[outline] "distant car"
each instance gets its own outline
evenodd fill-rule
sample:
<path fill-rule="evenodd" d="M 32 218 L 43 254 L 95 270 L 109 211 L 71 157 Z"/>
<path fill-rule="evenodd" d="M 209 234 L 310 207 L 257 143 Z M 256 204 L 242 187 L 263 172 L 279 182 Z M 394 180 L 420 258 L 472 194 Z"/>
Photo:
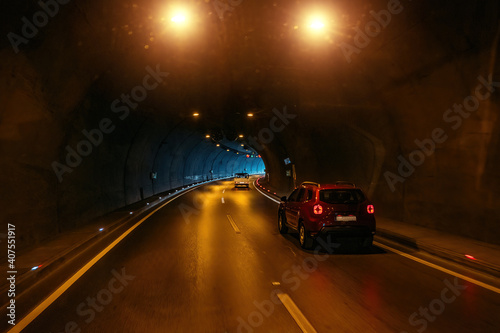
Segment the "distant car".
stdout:
<path fill-rule="evenodd" d="M 250 179 L 249 178 L 249 174 L 247 173 L 237 173 L 235 174 L 234 183 L 235 187 L 245 187 L 249 188 Z"/>
<path fill-rule="evenodd" d="M 330 239 L 336 243 L 349 242 L 356 242 L 360 247 L 365 248 L 371 247 L 376 229 L 376 223 L 374 215 L 374 207 L 360 188 L 356 187 L 353 183 L 339 181 L 334 184 L 320 184 L 312 182 L 304 182 L 287 197 L 282 197 L 278 213 L 278 223 L 279 233 L 286 234 L 290 228 L 298 232 L 301 247 L 305 249 L 311 249 L 316 238 L 330 236 Z"/>

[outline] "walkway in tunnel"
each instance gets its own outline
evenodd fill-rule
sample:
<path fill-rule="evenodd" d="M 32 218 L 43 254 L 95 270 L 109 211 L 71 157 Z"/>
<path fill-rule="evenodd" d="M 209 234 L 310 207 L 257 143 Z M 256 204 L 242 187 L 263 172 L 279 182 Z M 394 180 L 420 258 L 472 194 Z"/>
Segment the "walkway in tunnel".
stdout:
<path fill-rule="evenodd" d="M 311 252 L 301 250 L 296 235 L 279 235 L 276 225 L 276 204 L 260 194 L 252 185 L 250 189 L 233 189 L 233 181 L 222 181 L 194 190 L 175 200 L 147 220 L 108 253 L 22 332 L 169 332 L 301 332 L 298 322 L 305 320 L 318 332 L 416 332 L 425 326 L 427 332 L 496 332 L 499 326 L 500 295 L 377 247 L 366 254 Z M 278 293 L 287 297 L 299 310 L 294 314 L 276 298 Z"/>

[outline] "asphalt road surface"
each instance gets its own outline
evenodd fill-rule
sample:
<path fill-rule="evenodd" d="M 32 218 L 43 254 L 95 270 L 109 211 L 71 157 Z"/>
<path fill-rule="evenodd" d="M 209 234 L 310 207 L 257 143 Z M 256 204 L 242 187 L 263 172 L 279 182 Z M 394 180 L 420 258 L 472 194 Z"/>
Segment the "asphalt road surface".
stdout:
<path fill-rule="evenodd" d="M 370 253 L 359 254 L 346 252 L 304 251 L 300 248 L 296 234 L 280 235 L 277 229 L 277 204 L 260 194 L 253 186 L 249 189 L 234 189 L 231 181 L 221 181 L 192 191 L 173 201 L 140 225 L 102 258 L 25 328 L 22 332 L 259 332 L 500 332 L 500 294 L 375 246 Z"/>

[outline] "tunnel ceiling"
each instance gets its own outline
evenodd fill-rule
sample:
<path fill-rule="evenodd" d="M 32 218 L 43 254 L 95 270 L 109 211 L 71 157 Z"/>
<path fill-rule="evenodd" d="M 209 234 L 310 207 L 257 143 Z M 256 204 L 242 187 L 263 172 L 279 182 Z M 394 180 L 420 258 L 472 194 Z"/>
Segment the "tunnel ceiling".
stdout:
<path fill-rule="evenodd" d="M 151 91 L 138 109 L 155 117 L 175 117 L 187 115 L 196 109 L 202 114 L 207 125 L 233 127 L 235 122 L 243 121 L 246 113 L 252 110 L 260 112 L 285 105 L 375 105 L 385 103 L 383 91 L 400 80 L 412 77 L 417 80 L 433 68 L 463 52 L 474 53 L 491 40 L 495 26 L 489 31 L 475 22 L 489 9 L 498 9 L 490 3 L 442 1 L 430 4 L 393 1 L 234 1 L 186 1 L 181 4 L 190 9 L 189 28 L 178 28 L 170 21 L 171 11 L 178 3 L 172 1 L 104 2 L 81 1 L 58 4 L 57 13 L 42 26 L 35 37 L 16 46 L 21 56 L 26 57 L 35 70 L 42 73 L 47 83 L 65 82 L 67 87 L 59 87 L 60 93 L 51 94 L 56 106 L 61 97 L 81 99 L 90 91 L 98 92 L 100 97 L 113 101 L 143 82 L 147 67 L 161 71 L 162 83 Z M 5 31 L 22 35 L 23 17 L 31 19 L 42 8 L 34 2 L 9 2 L 1 13 L 10 13 L 4 20 Z M 383 33 L 375 30 L 366 47 L 356 48 L 357 29 L 365 29 L 366 24 L 374 20 L 369 11 L 387 10 L 388 6 L 394 9 Z M 309 35 L 305 22 L 306 16 L 317 11 L 327 14 L 328 31 L 318 37 Z M 8 48 L 9 40 L 3 37 L 4 52 L 13 53 Z"/>
<path fill-rule="evenodd" d="M 489 241 L 499 229 L 493 222 L 499 219 L 500 178 L 496 171 L 500 162 L 498 115 L 499 98 L 490 82 L 500 81 L 498 65 L 499 1 L 419 1 L 401 0 L 297 1 L 232 0 L 178 1 L 5 1 L 1 2 L 0 83 L 0 127 L 2 187 L 12 189 L 4 219 L 19 218 L 30 221 L 37 215 L 39 233 L 46 233 L 77 216 L 93 217 L 194 179 L 207 178 L 217 169 L 221 177 L 241 168 L 259 169 L 257 163 L 240 160 L 239 146 L 262 156 L 272 184 L 286 192 L 300 181 L 350 179 L 365 188 L 377 206 L 379 215 Z M 75 147 L 82 138 L 82 130 L 102 127 L 112 132 L 88 159 L 63 182 L 54 175 L 53 162 L 64 160 L 68 146 Z M 401 166 L 439 128 L 444 130 L 434 143 L 422 166 Z M 487 96 L 474 111 L 450 114 L 446 111 L 477 92 L 477 84 Z M 172 12 L 179 4 L 188 9 L 186 29 L 172 22 Z M 322 16 L 323 30 L 312 34 L 308 19 L 313 14 Z M 26 195 L 39 204 L 22 213 L 21 198 Z M 463 216 L 482 228 L 454 222 Z M 159 180 L 150 179 L 151 173 L 158 173 Z M 113 124 L 101 121 L 112 118 Z"/>

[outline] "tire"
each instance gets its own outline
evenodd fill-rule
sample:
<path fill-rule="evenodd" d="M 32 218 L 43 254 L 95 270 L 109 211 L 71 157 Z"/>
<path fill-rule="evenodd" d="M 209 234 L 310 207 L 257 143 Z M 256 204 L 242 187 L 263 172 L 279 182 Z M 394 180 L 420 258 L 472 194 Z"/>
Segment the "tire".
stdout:
<path fill-rule="evenodd" d="M 278 216 L 278 227 L 280 234 L 287 234 L 288 232 L 288 228 L 286 225 L 285 217 L 283 215 L 285 214 L 281 213 Z"/>
<path fill-rule="evenodd" d="M 303 223 L 301 223 L 299 227 L 299 241 L 302 248 L 307 250 L 312 248 L 313 246 L 313 240 L 306 230 L 305 231 L 305 227 Z"/>
<path fill-rule="evenodd" d="M 372 237 L 365 239 L 363 243 L 360 247 L 361 254 L 362 253 L 370 253 L 372 249 L 373 243 L 373 237 Z"/>

